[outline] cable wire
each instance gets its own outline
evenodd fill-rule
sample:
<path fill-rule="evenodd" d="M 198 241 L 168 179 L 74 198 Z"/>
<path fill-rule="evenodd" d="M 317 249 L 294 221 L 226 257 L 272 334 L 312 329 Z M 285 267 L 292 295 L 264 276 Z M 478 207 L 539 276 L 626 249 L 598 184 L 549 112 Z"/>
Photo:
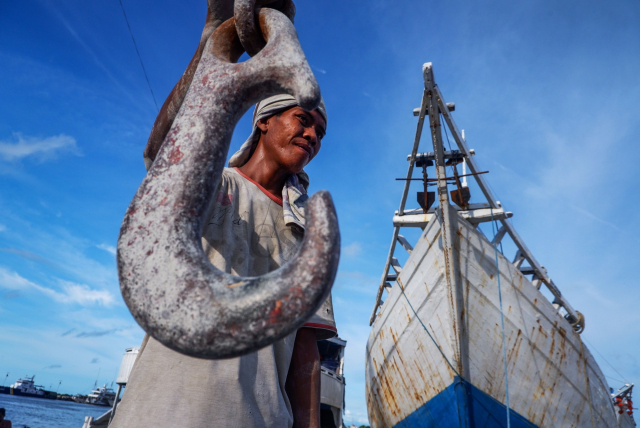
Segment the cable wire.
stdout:
<path fill-rule="evenodd" d="M 452 150 L 451 145 L 450 143 L 447 129 L 448 125 L 444 119 L 444 117 L 440 112 L 441 119 L 441 123 L 444 123 L 444 126 L 441 127 L 444 128 L 446 138 L 450 153 Z M 452 175 L 456 175 L 454 173 L 455 164 L 454 165 L 453 161 L 451 167 Z"/>
<path fill-rule="evenodd" d="M 607 378 L 613 380 L 622 384 L 629 383 L 622 380 L 615 378 L 605 375 L 603 375 Z"/>
<path fill-rule="evenodd" d="M 142 59 L 139 51 L 127 16 L 123 5 L 122 0 L 119 0 L 120 5 L 129 31 L 136 51 L 138 57 L 146 80 L 152 96 L 155 105 L 158 111 L 160 111 L 153 91 Z"/>
<path fill-rule="evenodd" d="M 629 383 L 626 379 L 626 377 L 621 374 L 597 349 L 596 347 L 589 342 L 586 338 L 587 337 L 582 337 L 583 340 L 587 342 L 590 347 L 597 352 L 608 365 L 623 379 L 625 379 L 623 383 Z"/>
<path fill-rule="evenodd" d="M 431 334 L 423 322 L 418 315 L 405 293 L 404 287 L 401 285 L 399 281 L 396 281 L 400 288 L 402 293 L 415 316 L 423 328 L 427 333 L 446 362 L 455 374 L 462 379 L 462 377 L 453 366 L 447 357 L 442 350 L 440 346 L 435 339 Z"/>
<path fill-rule="evenodd" d="M 495 224 L 493 217 L 493 208 L 491 208 L 491 221 L 493 234 L 494 236 L 493 242 L 495 261 L 497 272 L 498 293 L 501 319 L 503 353 L 504 365 L 504 371 L 506 395 L 507 428 L 511 428 L 510 421 L 510 404 L 509 397 L 508 374 L 507 359 L 505 335 L 504 319 L 500 277 L 498 254 L 497 246 L 495 242 L 496 231 Z"/>

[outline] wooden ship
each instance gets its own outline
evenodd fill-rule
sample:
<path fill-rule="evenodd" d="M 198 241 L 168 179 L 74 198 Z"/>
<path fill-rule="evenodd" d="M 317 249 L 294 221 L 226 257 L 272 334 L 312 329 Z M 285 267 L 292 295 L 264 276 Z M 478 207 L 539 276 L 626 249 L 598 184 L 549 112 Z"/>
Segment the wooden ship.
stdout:
<path fill-rule="evenodd" d="M 601 370 L 580 335 L 584 327 L 584 317 L 572 307 L 524 243 L 508 219 L 512 216 L 495 198 L 451 114 L 455 105 L 446 103 L 435 81 L 431 62 L 423 65 L 424 89 L 421 107 L 413 112 L 419 119 L 400 206 L 393 218 L 394 232 L 371 319 L 372 327 L 366 348 L 366 396 L 371 427 L 633 427 L 631 393 L 633 385 L 626 385 L 615 393 L 610 389 Z M 423 191 L 418 193 L 419 209 L 405 209 L 411 181 L 422 181 Z M 471 203 L 465 176 L 474 177 L 487 202 Z M 518 249 L 514 260 L 508 260 L 498 249 L 499 242 L 508 235 Z M 418 153 L 424 121 L 430 128 L 433 145 L 431 153 Z M 423 231 L 414 246 L 400 233 L 401 228 L 418 228 Z M 447 126 L 458 150 L 444 150 L 441 126 Z M 498 223 L 492 236 L 488 239 L 477 227 L 484 222 Z M 396 256 L 396 249 L 408 252 L 408 258 L 402 266 Z M 456 165 L 461 163 L 471 171 L 458 175 Z M 552 302 L 543 295 L 540 288 L 545 286 L 553 297 Z M 422 167 L 422 178 L 413 178 L 413 170 Z M 427 167 L 435 166 L 435 177 L 429 179 Z"/>

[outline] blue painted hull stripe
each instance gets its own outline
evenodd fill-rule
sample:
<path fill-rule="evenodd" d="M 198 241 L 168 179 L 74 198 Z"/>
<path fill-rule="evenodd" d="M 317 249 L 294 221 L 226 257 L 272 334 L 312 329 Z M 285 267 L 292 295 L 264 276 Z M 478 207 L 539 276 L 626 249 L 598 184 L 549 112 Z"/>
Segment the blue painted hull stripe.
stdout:
<path fill-rule="evenodd" d="M 449 428 L 490 428 L 507 427 L 506 412 L 506 406 L 494 398 L 480 390 L 471 384 L 456 376 L 453 383 L 393 427 L 395 428 L 435 427 Z M 510 414 L 512 428 L 540 428 L 519 414 L 511 409 Z"/>

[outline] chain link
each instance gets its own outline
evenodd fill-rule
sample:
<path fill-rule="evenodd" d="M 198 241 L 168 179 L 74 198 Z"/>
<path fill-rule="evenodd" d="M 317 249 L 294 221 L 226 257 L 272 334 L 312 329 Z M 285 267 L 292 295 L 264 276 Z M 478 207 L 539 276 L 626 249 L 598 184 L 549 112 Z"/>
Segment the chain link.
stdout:
<path fill-rule="evenodd" d="M 292 0 L 235 0 L 234 7 L 235 26 L 241 43 L 246 52 L 251 56 L 256 55 L 259 51 L 263 49 L 266 43 L 259 27 L 257 18 L 260 8 L 265 7 L 271 8 L 279 11 L 286 15 L 293 24 L 295 13 L 295 6 Z"/>

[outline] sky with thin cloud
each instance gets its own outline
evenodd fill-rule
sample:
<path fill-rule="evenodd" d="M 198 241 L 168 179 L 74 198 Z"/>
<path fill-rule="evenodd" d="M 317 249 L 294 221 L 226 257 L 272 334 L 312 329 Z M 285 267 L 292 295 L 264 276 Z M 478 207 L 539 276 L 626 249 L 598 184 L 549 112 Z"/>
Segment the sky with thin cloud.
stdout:
<path fill-rule="evenodd" d="M 319 155 L 308 167 L 312 191 L 330 189 L 338 209 L 343 247 L 340 268 L 333 292 L 339 335 L 348 341 L 346 368 L 347 386 L 345 419 L 351 423 L 367 422 L 364 389 L 364 351 L 369 332 L 368 320 L 391 237 L 393 212 L 399 204 L 401 184 L 394 179 L 405 175 L 416 123 L 411 110 L 419 105 L 423 88 L 421 64 L 433 61 L 436 79 L 447 101 L 456 102 L 455 117 L 488 180 L 522 237 L 570 302 L 587 317 L 584 337 L 612 386 L 640 379 L 639 289 L 636 272 L 640 226 L 634 163 L 640 157 L 638 103 L 640 96 L 640 5 L 634 1 L 423 1 L 317 2 L 297 0 L 296 26 L 302 46 L 320 84 L 329 114 L 327 134 Z M 139 345 L 144 335 L 129 313 L 120 295 L 114 256 L 120 221 L 145 172 L 141 154 L 157 112 L 118 1 L 25 0 L 0 3 L 0 54 L 0 248 L 0 372 L 10 383 L 22 376 L 36 374 L 36 381 L 45 385 L 61 383 L 60 391 L 87 394 L 96 380 L 102 384 L 114 381 L 125 348 Z M 160 105 L 182 73 L 197 45 L 204 20 L 205 0 L 123 0 L 155 97 Z M 250 131 L 250 113 L 239 122 L 230 149 L 236 150 Z M 506 243 L 504 253 L 511 259 L 516 249 Z M 430 151 L 427 132 L 420 150 Z M 472 186 L 472 200 L 481 200 L 479 192 Z"/>

